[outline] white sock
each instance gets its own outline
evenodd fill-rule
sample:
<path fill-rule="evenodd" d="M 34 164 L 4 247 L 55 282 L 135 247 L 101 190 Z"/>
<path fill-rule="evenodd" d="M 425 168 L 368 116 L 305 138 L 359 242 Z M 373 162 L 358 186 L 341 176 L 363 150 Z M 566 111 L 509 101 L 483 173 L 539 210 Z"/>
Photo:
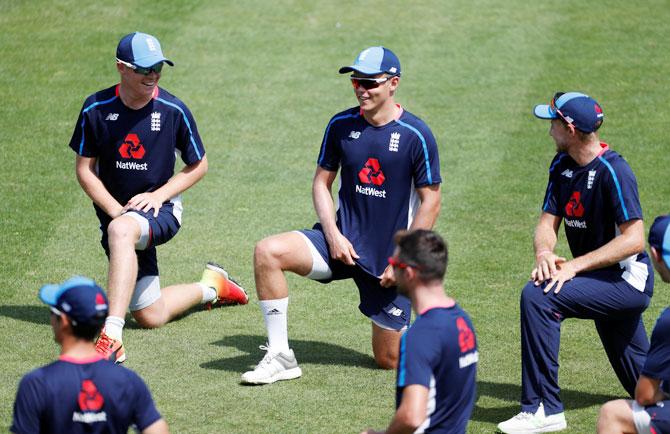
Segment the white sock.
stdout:
<path fill-rule="evenodd" d="M 106 334 L 111 338 L 118 340 L 122 340 L 122 336 L 123 328 L 125 324 L 125 320 L 123 318 L 114 316 L 108 316 L 105 321 L 104 329 Z"/>
<path fill-rule="evenodd" d="M 288 297 L 285 298 L 272 300 L 263 300 L 259 301 L 260 306 L 263 314 L 268 335 L 268 346 L 272 352 L 279 352 L 288 353 L 289 349 L 288 339 L 287 324 Z"/>
<path fill-rule="evenodd" d="M 214 301 L 217 297 L 217 292 L 215 288 L 213 288 L 201 283 L 197 283 L 200 287 L 202 291 L 202 299 L 201 303 L 203 304 Z"/>

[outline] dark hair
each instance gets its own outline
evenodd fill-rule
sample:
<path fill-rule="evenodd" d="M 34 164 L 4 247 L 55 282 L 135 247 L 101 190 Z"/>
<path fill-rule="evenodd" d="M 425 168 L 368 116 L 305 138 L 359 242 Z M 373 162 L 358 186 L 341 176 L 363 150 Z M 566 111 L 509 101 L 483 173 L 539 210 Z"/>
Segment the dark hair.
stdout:
<path fill-rule="evenodd" d="M 415 266 L 419 277 L 422 281 L 442 280 L 446 272 L 448 260 L 448 248 L 446 243 L 440 235 L 433 231 L 427 230 L 419 229 L 407 232 L 402 230 L 396 234 L 395 239 L 397 245 L 399 249 L 399 259 L 403 262 Z"/>
<path fill-rule="evenodd" d="M 72 330 L 75 337 L 89 341 L 94 341 L 100 332 L 104 325 L 104 321 L 99 323 L 91 324 L 76 324 L 78 325 L 71 324 Z"/>

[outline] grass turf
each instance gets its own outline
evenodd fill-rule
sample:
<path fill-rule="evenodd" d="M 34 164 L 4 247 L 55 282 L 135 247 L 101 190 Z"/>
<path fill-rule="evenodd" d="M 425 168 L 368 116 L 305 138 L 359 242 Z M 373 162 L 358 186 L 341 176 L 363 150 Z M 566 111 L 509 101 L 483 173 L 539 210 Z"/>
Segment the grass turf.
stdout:
<path fill-rule="evenodd" d="M 511 1 L 323 2 L 288 1 L 264 2 L 165 1 L 148 6 L 136 2 L 0 1 L 0 96 L 0 140 L 3 146 L 0 221 L 0 366 L 0 430 L 9 426 L 16 385 L 22 374 L 56 357 L 46 309 L 37 302 L 36 289 L 45 282 L 60 281 L 77 272 L 105 282 L 106 264 L 92 207 L 74 179 L 74 153 L 66 147 L 84 96 L 116 82 L 113 59 L 116 42 L 124 34 L 138 29 L 158 36 L 175 67 L 166 69 L 160 84 L 184 100 L 194 113 L 209 156 L 210 173 L 185 196 L 184 226 L 179 236 L 159 251 L 163 284 L 195 280 L 207 259 L 222 262 L 251 289 L 253 282 L 251 255 L 255 241 L 275 232 L 310 226 L 316 218 L 310 200 L 310 185 L 323 129 L 331 115 L 356 103 L 347 80 L 335 72 L 366 46 L 382 44 L 394 49 L 405 69 L 397 100 L 431 126 L 440 146 L 443 179 L 443 210 L 436 227 L 450 242 L 451 258 L 447 288 L 473 317 L 480 345 L 479 396 L 468 432 L 491 432 L 496 423 L 518 412 L 520 373 L 518 296 L 532 264 L 531 240 L 554 147 L 547 133 L 549 125 L 531 117 L 532 104 L 546 102 L 556 90 L 582 90 L 602 102 L 606 115 L 601 137 L 626 157 L 636 173 L 646 220 L 664 211 L 670 188 L 663 178 L 669 163 L 664 127 L 668 123 L 666 75 L 670 10 L 665 2 L 552 3 Z M 265 331 L 256 305 L 193 313 L 159 330 L 147 331 L 129 327 L 125 335 L 130 367 L 144 376 L 173 432 L 354 432 L 368 426 L 385 427 L 393 412 L 394 373 L 373 369 L 368 322 L 356 311 L 357 295 L 351 282 L 325 286 L 291 276 L 290 338 L 305 374 L 301 380 L 264 387 L 238 386 L 239 374 L 259 361 Z M 570 432 L 593 431 L 599 405 L 624 393 L 609 366 L 591 322 L 567 320 L 563 328 L 560 378 Z M 659 282 L 645 320 L 649 330 L 670 297 Z M 563 240 L 558 251 L 569 253 Z"/>

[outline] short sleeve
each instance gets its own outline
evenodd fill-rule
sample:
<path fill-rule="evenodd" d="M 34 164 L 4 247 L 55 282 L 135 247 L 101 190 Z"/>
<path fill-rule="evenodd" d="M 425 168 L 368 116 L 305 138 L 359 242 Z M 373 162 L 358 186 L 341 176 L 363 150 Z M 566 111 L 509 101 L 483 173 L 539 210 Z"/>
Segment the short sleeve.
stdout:
<path fill-rule="evenodd" d="M 416 128 L 412 128 L 417 137 L 413 148 L 412 159 L 414 186 L 419 187 L 441 183 L 440 164 L 438 149 L 436 141 L 430 129 L 426 127 L 420 129 Z"/>
<path fill-rule="evenodd" d="M 181 158 L 186 165 L 191 165 L 196 163 L 204 157 L 205 153 L 205 149 L 199 134 L 196 122 L 189 109 L 183 103 L 176 106 L 179 113 L 177 116 L 176 143 L 176 147 L 181 153 Z"/>
<path fill-rule="evenodd" d="M 137 427 L 140 432 L 160 419 L 161 416 L 156 407 L 149 390 L 145 383 L 138 375 L 130 371 L 134 390 L 135 399 L 133 422 Z"/>
<path fill-rule="evenodd" d="M 317 161 L 317 165 L 329 171 L 337 171 L 339 168 L 341 160 L 341 148 L 336 138 L 334 123 L 343 117 L 334 116 L 330 121 L 325 130 L 319 155 Z"/>
<path fill-rule="evenodd" d="M 558 153 L 554 158 L 551 163 L 549 170 L 549 177 L 546 188 L 542 207 L 542 211 L 549 213 L 556 216 L 562 216 L 558 203 L 558 186 L 556 174 L 560 172 L 557 167 L 566 154 L 562 153 Z"/>
<path fill-rule="evenodd" d="M 629 165 L 620 157 L 611 163 L 602 157 L 600 157 L 606 167 L 607 167 L 609 174 L 607 185 L 612 208 L 615 213 L 615 221 L 619 224 L 636 219 L 642 219 L 642 211 L 640 203 L 636 179 Z"/>
<path fill-rule="evenodd" d="M 439 341 L 435 333 L 427 332 L 422 332 L 414 328 L 410 328 L 401 339 L 401 351 L 397 386 L 400 388 L 415 384 L 422 385 L 429 388 L 433 369 L 434 359 L 438 356 L 436 352 L 441 346 Z"/>
<path fill-rule="evenodd" d="M 96 157 L 99 155 L 98 145 L 96 141 L 92 124 L 89 117 L 90 116 L 88 108 L 92 103 L 89 98 L 84 103 L 78 117 L 69 145 L 78 155 L 91 158 Z"/>
<path fill-rule="evenodd" d="M 641 373 L 648 377 L 661 380 L 670 380 L 670 308 L 666 308 L 659 317 L 652 332 L 651 338 L 650 347 L 645 364 Z"/>
<path fill-rule="evenodd" d="M 9 431 L 17 434 L 32 433 L 40 432 L 40 422 L 42 413 L 44 409 L 44 403 L 43 401 L 44 395 L 41 391 L 38 377 L 33 373 L 24 376 L 19 385 L 14 407 L 13 421 Z"/>

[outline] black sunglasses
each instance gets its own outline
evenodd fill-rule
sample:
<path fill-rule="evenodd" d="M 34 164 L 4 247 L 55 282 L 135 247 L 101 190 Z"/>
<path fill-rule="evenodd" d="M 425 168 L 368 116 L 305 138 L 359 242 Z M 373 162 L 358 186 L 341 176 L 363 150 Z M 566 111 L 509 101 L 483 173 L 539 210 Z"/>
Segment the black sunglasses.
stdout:
<path fill-rule="evenodd" d="M 143 75 L 148 75 L 152 72 L 156 72 L 156 73 L 160 74 L 163 68 L 163 62 L 160 62 L 150 67 L 142 67 L 117 59 L 118 62 L 132 69 L 135 73 Z"/>
<path fill-rule="evenodd" d="M 377 78 L 371 77 L 372 78 L 364 77 L 357 77 L 351 76 L 350 79 L 352 84 L 355 88 L 359 86 L 367 90 L 373 89 L 378 87 L 382 84 L 390 80 L 392 78 L 397 76 L 394 75 L 390 76 Z"/>

